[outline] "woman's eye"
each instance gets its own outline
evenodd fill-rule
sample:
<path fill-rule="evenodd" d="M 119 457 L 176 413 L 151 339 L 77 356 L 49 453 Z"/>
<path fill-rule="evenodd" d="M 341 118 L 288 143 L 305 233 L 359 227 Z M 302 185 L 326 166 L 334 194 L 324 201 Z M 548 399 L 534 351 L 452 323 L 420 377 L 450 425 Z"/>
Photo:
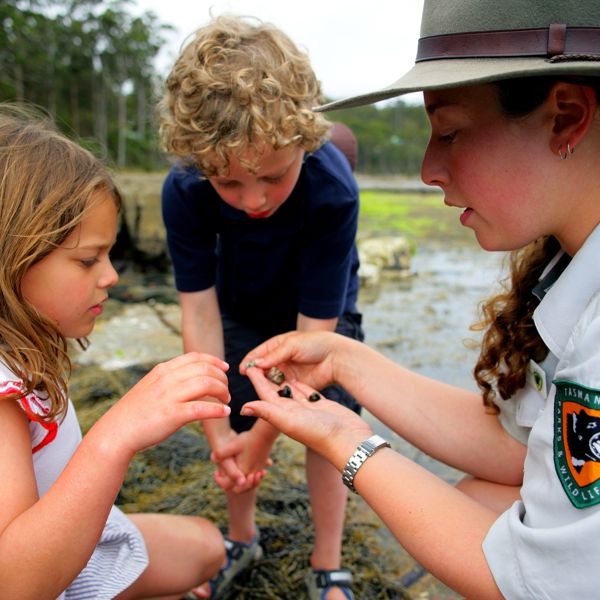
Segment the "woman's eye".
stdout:
<path fill-rule="evenodd" d="M 453 142 L 456 136 L 456 132 L 454 130 L 453 132 L 443 135 L 439 136 L 439 141 L 443 143 L 449 143 Z"/>

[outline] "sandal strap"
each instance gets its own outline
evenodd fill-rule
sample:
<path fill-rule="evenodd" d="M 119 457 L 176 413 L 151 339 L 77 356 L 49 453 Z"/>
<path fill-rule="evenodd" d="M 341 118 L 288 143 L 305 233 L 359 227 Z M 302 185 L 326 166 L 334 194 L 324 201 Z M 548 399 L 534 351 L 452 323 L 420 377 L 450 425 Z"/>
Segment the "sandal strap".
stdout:
<path fill-rule="evenodd" d="M 316 584 L 319 589 L 325 589 L 332 586 L 343 587 L 352 585 L 352 573 L 347 569 L 335 569 L 333 570 L 313 570 L 315 577 Z"/>

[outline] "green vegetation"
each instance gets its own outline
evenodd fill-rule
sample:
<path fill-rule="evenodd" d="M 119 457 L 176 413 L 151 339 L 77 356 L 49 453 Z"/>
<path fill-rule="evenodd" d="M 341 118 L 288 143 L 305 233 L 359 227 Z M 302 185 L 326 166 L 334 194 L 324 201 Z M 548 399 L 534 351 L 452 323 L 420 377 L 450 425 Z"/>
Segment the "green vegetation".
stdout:
<path fill-rule="evenodd" d="M 346 124 L 354 133 L 358 141 L 358 157 L 357 172 L 376 174 L 419 174 L 422 159 L 428 140 L 430 129 L 424 108 L 420 105 L 410 105 L 400 99 L 393 103 L 382 108 L 372 105 L 328 113 L 328 118 Z"/>
<path fill-rule="evenodd" d="M 472 241 L 472 233 L 459 225 L 458 218 L 458 212 L 444 205 L 441 193 L 403 193 L 382 191 L 366 190 L 361 192 L 361 202 L 359 222 L 359 237 L 368 237 L 382 235 L 405 235 L 414 245 L 423 239 L 454 240 Z"/>
<path fill-rule="evenodd" d="M 45 109 L 67 133 L 78 137 L 87 146 L 120 168 L 128 167 L 147 170 L 164 169 L 167 163 L 158 148 L 154 107 L 162 92 L 163 82 L 155 67 L 155 59 L 164 42 L 162 35 L 170 26 L 160 23 L 154 13 L 146 12 L 133 16 L 135 0 L 1 0 L 0 5 L 0 100 L 33 103 Z M 371 174 L 390 173 L 417 174 L 427 141 L 429 128 L 423 106 L 408 105 L 399 100 L 383 107 L 369 106 L 330 113 L 329 118 L 346 124 L 353 130 L 358 141 L 358 172 Z"/>

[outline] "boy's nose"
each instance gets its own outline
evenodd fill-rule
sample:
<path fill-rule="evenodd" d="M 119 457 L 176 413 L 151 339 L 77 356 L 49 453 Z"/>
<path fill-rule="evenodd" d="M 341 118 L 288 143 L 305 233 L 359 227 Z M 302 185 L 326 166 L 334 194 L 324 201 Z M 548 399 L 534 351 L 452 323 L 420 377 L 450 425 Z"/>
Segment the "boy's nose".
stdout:
<path fill-rule="evenodd" d="M 252 212 L 257 212 L 266 205 L 266 196 L 262 190 L 256 190 L 254 191 L 250 191 L 244 194 L 243 201 L 242 203 L 245 210 Z"/>

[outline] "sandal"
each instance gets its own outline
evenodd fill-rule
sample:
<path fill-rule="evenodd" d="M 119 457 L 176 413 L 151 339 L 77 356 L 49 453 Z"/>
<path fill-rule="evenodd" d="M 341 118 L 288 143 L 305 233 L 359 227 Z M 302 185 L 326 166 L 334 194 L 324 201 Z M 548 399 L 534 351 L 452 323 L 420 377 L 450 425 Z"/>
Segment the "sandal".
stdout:
<path fill-rule="evenodd" d="M 311 570 L 307 575 L 305 579 L 306 586 L 308 590 L 308 596 L 310 600 L 324 600 L 328 590 L 333 587 L 338 587 L 349 600 L 355 600 L 349 586 L 352 586 L 352 573 L 347 569 L 337 569 L 335 570 Z"/>
<path fill-rule="evenodd" d="M 221 598 L 228 589 L 235 578 L 263 556 L 263 550 L 259 543 L 258 531 L 257 534 L 250 544 L 231 540 L 225 537 L 225 545 L 227 562 L 214 579 L 210 580 L 211 596 L 211 600 L 215 600 Z"/>

